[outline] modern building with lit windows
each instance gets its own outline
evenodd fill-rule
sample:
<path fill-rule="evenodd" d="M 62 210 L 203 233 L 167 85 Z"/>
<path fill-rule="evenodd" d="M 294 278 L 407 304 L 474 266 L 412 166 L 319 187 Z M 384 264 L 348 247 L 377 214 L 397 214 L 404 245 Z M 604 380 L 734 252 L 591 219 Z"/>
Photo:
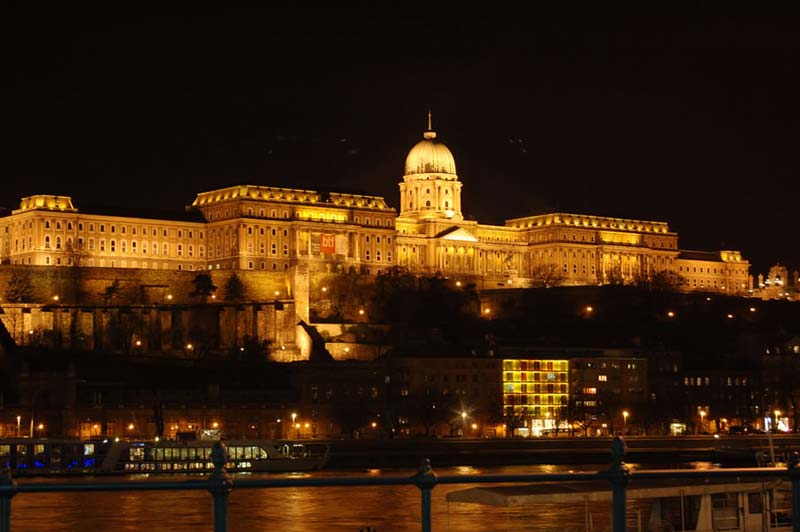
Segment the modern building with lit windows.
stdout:
<path fill-rule="evenodd" d="M 562 359 L 535 359 L 503 359 L 503 410 L 506 422 L 517 426 L 511 428 L 517 436 L 540 436 L 543 432 L 568 425 L 569 377 L 569 361 Z"/>
<path fill-rule="evenodd" d="M 431 128 L 430 119 L 422 140 L 409 151 L 400 183 L 398 209 L 391 207 L 383 197 L 253 185 L 234 186 L 203 192 L 175 220 L 81 212 L 68 196 L 36 195 L 21 199 L 19 207 L 0 219 L 0 261 L 4 264 L 51 266 L 77 265 L 123 269 L 288 271 L 297 266 L 320 272 L 354 271 L 374 273 L 397 265 L 416 273 L 436 273 L 480 280 L 479 288 L 536 286 L 545 278 L 556 284 L 571 286 L 631 283 L 660 278 L 682 283 L 683 289 L 745 295 L 751 287 L 749 264 L 738 251 L 695 252 L 679 250 L 678 236 L 664 221 L 650 221 L 561 212 L 509 218 L 502 226 L 481 224 L 462 215 L 461 187 L 454 156 Z"/>

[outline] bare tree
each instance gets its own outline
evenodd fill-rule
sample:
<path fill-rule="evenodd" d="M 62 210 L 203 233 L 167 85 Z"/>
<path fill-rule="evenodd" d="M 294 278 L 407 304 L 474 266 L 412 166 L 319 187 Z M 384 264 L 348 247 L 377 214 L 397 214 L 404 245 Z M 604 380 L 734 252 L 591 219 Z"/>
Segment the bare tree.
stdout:
<path fill-rule="evenodd" d="M 531 286 L 534 288 L 549 288 L 562 284 L 564 277 L 558 266 L 555 264 L 539 264 L 531 267 Z"/>

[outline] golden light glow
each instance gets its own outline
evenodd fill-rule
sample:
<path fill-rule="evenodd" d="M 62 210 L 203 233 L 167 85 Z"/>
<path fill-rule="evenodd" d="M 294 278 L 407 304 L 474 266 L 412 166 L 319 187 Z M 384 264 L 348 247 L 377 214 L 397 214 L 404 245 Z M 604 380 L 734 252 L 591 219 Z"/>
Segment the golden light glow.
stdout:
<path fill-rule="evenodd" d="M 53 298 L 53 300 L 57 302 L 60 299 L 58 295 L 54 295 Z"/>
<path fill-rule="evenodd" d="M 541 420 L 546 420 L 553 410 L 565 414 L 568 395 L 568 378 L 569 364 L 567 360 L 542 359 L 505 359 L 503 363 L 503 411 L 510 409 L 523 416 Z"/>
<path fill-rule="evenodd" d="M 276 290 L 274 293 L 274 294 L 276 297 L 280 296 L 280 291 Z"/>
<path fill-rule="evenodd" d="M 128 426 L 128 427 L 129 430 L 133 430 L 135 427 L 136 426 L 132 423 L 131 422 Z"/>
<path fill-rule="evenodd" d="M 306 427 L 304 428 L 309 428 L 310 426 L 310 425 L 307 421 L 304 426 Z"/>
<path fill-rule="evenodd" d="M 40 430 L 43 430 L 44 429 L 44 425 L 45 424 L 41 423 L 36 427 Z"/>
<path fill-rule="evenodd" d="M 365 312 L 364 309 L 359 309 L 359 315 L 364 315 Z"/>
<path fill-rule="evenodd" d="M 487 307 L 487 308 L 484 309 L 484 314 L 488 315 L 489 314 L 491 313 L 491 309 Z"/>
<path fill-rule="evenodd" d="M 215 421 L 215 422 L 212 423 L 212 428 L 216 428 L 215 429 L 219 427 L 219 423 Z"/>
<path fill-rule="evenodd" d="M 456 286 L 459 287 L 462 285 L 461 281 L 456 281 Z"/>
<path fill-rule="evenodd" d="M 585 309 L 587 313 L 592 313 L 594 309 L 593 308 L 592 306 L 587 306 Z"/>
<path fill-rule="evenodd" d="M 135 345 L 138 347 L 140 347 L 142 344 L 141 340 L 136 340 Z"/>
<path fill-rule="evenodd" d="M 730 319 L 734 318 L 734 315 L 729 313 L 728 315 L 727 313 L 727 318 Z"/>
<path fill-rule="evenodd" d="M 190 343 L 186 345 L 186 349 L 188 350 L 192 350 L 193 348 L 193 344 Z"/>
<path fill-rule="evenodd" d="M 637 234 L 633 234 L 601 231 L 599 234 L 600 242 L 613 243 L 635 245 L 639 245 L 641 242 L 641 236 Z"/>
<path fill-rule="evenodd" d="M 756 312 L 757 309 L 754 307 L 750 307 L 750 312 Z"/>
<path fill-rule="evenodd" d="M 322 287 L 322 289 L 321 289 L 323 293 L 326 292 L 327 292 L 327 287 Z"/>
<path fill-rule="evenodd" d="M 473 423 L 472 426 L 471 426 L 473 430 L 476 430 L 478 427 L 477 423 Z"/>
<path fill-rule="evenodd" d="M 372 428 L 376 428 L 377 427 L 377 423 L 373 421 L 371 424 L 371 426 Z"/>
<path fill-rule="evenodd" d="M 173 298 L 172 294 L 169 294 L 166 296 L 167 300 L 172 300 Z"/>
<path fill-rule="evenodd" d="M 668 311 L 667 314 L 667 316 L 671 318 L 675 316 L 675 313 L 672 311 Z"/>

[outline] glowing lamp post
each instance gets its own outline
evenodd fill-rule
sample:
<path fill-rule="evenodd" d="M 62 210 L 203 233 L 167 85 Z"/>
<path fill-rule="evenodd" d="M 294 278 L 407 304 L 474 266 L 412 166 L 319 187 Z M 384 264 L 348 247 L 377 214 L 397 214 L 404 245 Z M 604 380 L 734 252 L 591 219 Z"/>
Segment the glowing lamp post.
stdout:
<path fill-rule="evenodd" d="M 700 410 L 699 414 L 701 419 L 700 427 L 701 431 L 704 429 L 704 419 L 706 415 L 706 413 L 704 410 Z"/>
<path fill-rule="evenodd" d="M 627 428 L 627 420 L 630 414 L 629 413 L 626 409 L 622 412 L 623 418 L 623 432 L 626 432 Z"/>

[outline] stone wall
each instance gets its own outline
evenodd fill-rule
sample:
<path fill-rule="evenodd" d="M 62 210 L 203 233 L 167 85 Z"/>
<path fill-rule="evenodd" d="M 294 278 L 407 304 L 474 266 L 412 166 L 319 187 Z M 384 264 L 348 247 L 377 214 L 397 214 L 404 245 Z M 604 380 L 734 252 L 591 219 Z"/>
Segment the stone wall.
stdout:
<path fill-rule="evenodd" d="M 80 306 L 60 304 L 3 304 L 0 319 L 17 345 L 29 345 L 60 349 L 70 349 L 128 354 L 177 356 L 189 358 L 213 355 L 232 356 L 255 356 L 263 347 L 263 341 L 269 342 L 273 358 L 279 361 L 294 360 L 297 354 L 295 303 L 289 300 L 234 305 L 221 303 L 189 305 L 148 305 Z"/>
<path fill-rule="evenodd" d="M 217 289 L 215 293 L 216 299 L 225 300 L 224 286 L 229 277 L 235 272 L 243 283 L 247 300 L 266 301 L 293 297 L 295 276 L 293 271 L 283 272 L 236 270 L 184 271 L 122 268 L 30 266 L 26 265 L 0 265 L 0 301 L 5 302 L 10 279 L 14 273 L 28 278 L 33 291 L 33 303 L 53 303 L 53 297 L 57 295 L 61 303 L 96 305 L 106 303 L 104 293 L 107 287 L 118 279 L 121 291 L 112 304 L 193 303 L 199 301 L 189 295 L 194 291 L 193 279 L 200 273 L 210 274 Z"/>

